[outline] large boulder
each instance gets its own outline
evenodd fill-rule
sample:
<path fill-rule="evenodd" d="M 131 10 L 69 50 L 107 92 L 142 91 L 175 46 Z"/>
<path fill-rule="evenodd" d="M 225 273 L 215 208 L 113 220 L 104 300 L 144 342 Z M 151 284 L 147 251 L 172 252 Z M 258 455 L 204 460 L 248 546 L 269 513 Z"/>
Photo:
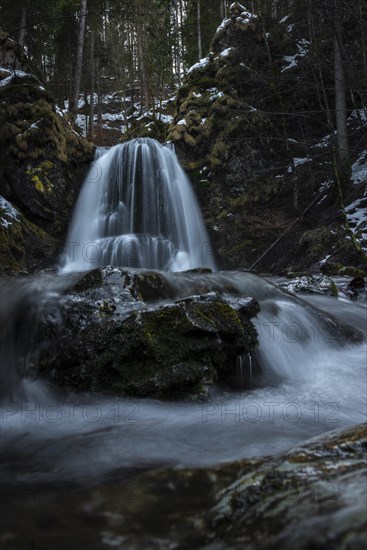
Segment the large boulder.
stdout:
<path fill-rule="evenodd" d="M 41 314 L 34 335 L 34 341 L 46 342 L 45 349 L 35 359 L 31 371 L 48 378 L 58 385 L 84 391 L 105 392 L 118 395 L 194 399 L 205 397 L 209 388 L 215 381 L 231 384 L 235 377 L 238 358 L 252 353 L 257 343 L 257 333 L 250 320 L 259 310 L 257 302 L 251 299 L 232 298 L 230 303 L 211 289 L 203 289 L 200 279 L 192 286 L 208 292 L 180 298 L 175 289 L 174 277 L 155 272 L 106 268 L 95 270 L 85 275 L 67 291 L 67 299 L 62 299 L 50 310 L 46 308 Z"/>

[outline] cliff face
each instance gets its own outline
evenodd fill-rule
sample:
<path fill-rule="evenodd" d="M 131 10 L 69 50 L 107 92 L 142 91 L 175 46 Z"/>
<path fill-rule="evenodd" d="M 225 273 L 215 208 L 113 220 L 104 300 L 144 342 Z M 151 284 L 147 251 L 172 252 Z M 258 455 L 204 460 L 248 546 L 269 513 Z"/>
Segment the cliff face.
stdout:
<path fill-rule="evenodd" d="M 319 269 L 321 261 L 330 254 L 330 270 L 336 272 L 340 264 L 363 265 L 363 255 L 357 252 L 352 237 L 352 229 L 363 243 L 363 228 L 352 220 L 353 203 L 359 211 L 364 206 L 367 168 L 362 178 L 355 177 L 359 169 L 361 174 L 366 166 L 367 152 L 363 148 L 367 119 L 361 110 L 350 108 L 348 124 L 353 150 L 354 172 L 345 200 L 350 227 L 346 227 L 346 217 L 341 209 L 334 174 L 334 137 L 329 132 L 319 105 L 320 99 L 314 76 L 309 37 L 296 21 L 294 13 L 280 22 L 267 22 L 235 2 L 231 7 L 229 16 L 217 29 L 208 56 L 191 68 L 185 83 L 178 91 L 177 110 L 169 135 L 198 192 L 220 265 L 225 268 L 254 267 L 260 271 L 273 271 Z M 332 68 L 325 70 L 324 83 L 332 102 L 333 75 Z M 279 242 L 261 259 L 262 254 L 280 237 Z"/>
<path fill-rule="evenodd" d="M 94 146 L 74 132 L 68 122 L 57 113 L 52 99 L 37 76 L 32 73 L 15 42 L 8 40 L 3 45 L 2 58 L 4 67 L 0 68 L 0 249 L 1 269 L 6 272 L 16 273 L 22 270 L 29 270 L 48 265 L 56 258 L 60 244 L 66 233 L 72 208 L 82 179 L 82 174 L 93 157 Z M 6 35 L 2 32 L 1 39 L 5 39 Z"/>

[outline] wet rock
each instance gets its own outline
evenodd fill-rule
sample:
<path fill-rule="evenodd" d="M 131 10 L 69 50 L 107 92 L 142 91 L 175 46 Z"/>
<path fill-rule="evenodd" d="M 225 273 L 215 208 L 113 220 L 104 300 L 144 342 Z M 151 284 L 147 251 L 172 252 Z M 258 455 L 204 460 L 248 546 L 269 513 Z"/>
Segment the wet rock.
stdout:
<path fill-rule="evenodd" d="M 214 291 L 180 297 L 179 285 L 174 276 L 152 271 L 127 270 L 105 267 L 79 276 L 78 282 L 72 275 L 67 293 L 59 305 L 59 316 L 42 319 L 40 334 L 49 334 L 47 349 L 36 363 L 36 372 L 60 385 L 84 391 L 101 391 L 119 395 L 193 399 L 204 397 L 214 381 L 230 383 L 235 372 L 237 357 L 251 353 L 257 344 L 257 333 L 250 320 L 259 310 L 258 304 L 254 299 L 221 297 Z M 193 289 L 203 289 L 200 273 L 190 275 Z M 177 280 L 187 276 L 183 273 Z"/>
<path fill-rule="evenodd" d="M 287 548 L 326 548 L 330 543 L 339 548 L 362 548 L 364 532 L 367 526 L 366 505 L 366 484 L 363 480 L 366 473 L 367 430 L 365 425 L 318 437 L 275 459 L 261 461 L 249 468 L 244 465 L 244 472 L 219 495 L 219 502 L 212 511 L 210 524 L 214 529 L 216 538 L 236 547 L 240 542 L 250 548 L 282 547 Z"/>
<path fill-rule="evenodd" d="M 342 287 L 342 290 L 346 296 L 350 298 L 352 301 L 356 301 L 367 302 L 367 291 L 365 281 L 363 277 L 355 277 L 347 284 Z"/>
<path fill-rule="evenodd" d="M 290 282 L 279 283 L 279 286 L 283 288 L 292 293 L 303 292 L 309 293 L 324 294 L 336 297 L 338 296 L 338 290 L 336 285 L 332 279 L 324 275 L 319 277 L 310 275 L 293 278 Z"/>
<path fill-rule="evenodd" d="M 251 352 L 257 343 L 256 331 L 249 321 L 244 324 L 233 308 L 217 297 L 212 300 L 180 301 L 136 312 L 121 320 L 111 316 L 114 312 L 114 304 L 109 301 L 98 305 L 100 321 L 86 326 L 75 338 L 63 343 L 61 354 L 57 345 L 43 357 L 38 366 L 39 372 L 48 376 L 57 384 L 83 390 L 100 391 L 121 395 L 167 398 L 198 398 L 206 395 L 206 384 L 211 384 L 216 380 L 225 380 L 227 375 L 234 369 L 237 355 Z"/>

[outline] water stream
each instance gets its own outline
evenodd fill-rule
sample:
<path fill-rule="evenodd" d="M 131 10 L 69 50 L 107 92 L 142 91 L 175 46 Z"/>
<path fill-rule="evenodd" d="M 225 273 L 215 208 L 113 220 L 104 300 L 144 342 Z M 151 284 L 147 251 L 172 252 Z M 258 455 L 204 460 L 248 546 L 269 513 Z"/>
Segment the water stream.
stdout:
<path fill-rule="evenodd" d="M 366 421 L 366 340 L 352 344 L 329 330 L 328 312 L 332 311 L 334 319 L 345 322 L 360 333 L 366 333 L 366 306 L 325 296 L 309 297 L 307 301 L 293 298 L 263 279 L 247 273 L 219 273 L 202 275 L 200 283 L 194 275 L 175 274 L 178 296 L 189 295 L 206 277 L 220 293 L 229 284 L 244 296 L 257 296 L 262 310 L 255 320 L 261 343 L 253 359 L 261 363 L 265 376 L 262 386 L 246 390 L 230 391 L 214 388 L 209 401 L 202 403 L 174 403 L 145 399 L 108 398 L 100 395 L 61 393 L 47 386 L 45 382 L 22 379 L 16 395 L 1 402 L 1 420 L 3 455 L 1 465 L 3 479 L 24 483 L 45 483 L 75 481 L 82 483 L 97 479 L 101 481 L 113 478 L 122 469 L 132 467 L 181 466 L 205 466 L 247 457 L 272 454 L 283 451 L 312 436 L 332 429 Z M 60 290 L 67 279 L 60 277 L 52 282 L 48 277 L 42 286 L 38 278 L 39 295 L 27 280 L 28 301 L 39 304 L 33 315 L 39 315 L 39 308 L 48 306 L 53 300 L 66 299 Z M 243 373 L 249 366 L 245 358 L 242 364 Z M 11 318 L 9 307 L 6 314 Z"/>
<path fill-rule="evenodd" d="M 169 465 L 177 467 L 212 465 L 245 457 L 277 453 L 321 432 L 366 421 L 366 305 L 324 297 L 294 298 L 267 281 L 249 273 L 177 274 L 171 272 L 201 266 L 215 267 L 209 242 L 195 197 L 173 151 L 151 140 L 140 139 L 113 148 L 96 159 L 81 192 L 67 241 L 61 274 L 30 277 L 2 284 L 0 313 L 2 358 L 1 377 L 1 422 L 2 456 L 0 466 L 2 481 L 38 484 L 71 481 L 82 483 L 113 478 L 124 468 Z M 232 371 L 239 371 L 237 392 L 213 387 L 209 401 L 201 403 L 160 402 L 156 400 L 114 398 L 93 394 L 73 394 L 50 387 L 46 382 L 27 377 L 27 367 L 43 351 L 38 336 L 41 316 L 53 316 L 56 324 L 60 322 L 58 304 L 70 298 L 67 290 L 76 273 L 106 264 L 163 269 L 176 290 L 176 297 L 189 296 L 209 288 L 233 301 L 249 296 L 259 300 L 261 311 L 254 321 L 259 334 L 260 346 L 252 357 L 239 357 Z M 354 343 L 335 329 L 335 321 L 347 324 L 364 336 Z M 261 365 L 263 376 L 261 383 L 243 391 L 241 382 L 248 376 L 252 382 L 255 364 Z"/>

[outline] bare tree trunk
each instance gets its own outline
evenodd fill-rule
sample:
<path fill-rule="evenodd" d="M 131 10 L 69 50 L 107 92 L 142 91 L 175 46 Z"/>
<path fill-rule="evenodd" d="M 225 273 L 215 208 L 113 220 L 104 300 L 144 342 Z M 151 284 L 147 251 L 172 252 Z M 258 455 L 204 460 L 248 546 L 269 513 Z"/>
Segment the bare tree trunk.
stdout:
<path fill-rule="evenodd" d="M 202 46 L 201 27 L 201 0 L 197 0 L 197 25 L 198 45 L 198 56 L 199 60 L 202 59 L 203 55 L 202 50 Z"/>
<path fill-rule="evenodd" d="M 80 11 L 79 28 L 77 46 L 74 77 L 72 95 L 70 99 L 69 110 L 71 114 L 72 119 L 75 120 L 77 114 L 78 106 L 78 98 L 80 89 L 83 55 L 84 44 L 85 30 L 86 16 L 87 0 L 81 0 L 80 7 Z"/>
<path fill-rule="evenodd" d="M 144 14 L 139 12 L 139 7 L 136 14 L 137 19 L 136 24 L 137 39 L 138 51 L 139 63 L 141 76 L 142 86 L 142 91 L 141 95 L 144 100 L 145 107 L 149 109 L 151 101 L 148 71 L 146 61 L 146 53 L 145 41 Z"/>
<path fill-rule="evenodd" d="M 182 54 L 181 47 L 181 38 L 182 38 L 180 26 L 179 1 L 177 1 L 175 5 L 175 26 L 176 46 L 175 44 L 176 50 L 176 64 L 177 82 L 180 87 L 181 84 L 181 52 Z"/>
<path fill-rule="evenodd" d="M 25 43 L 26 29 L 27 14 L 26 7 L 27 6 L 23 5 L 21 17 L 20 29 L 19 36 L 19 44 L 24 48 Z"/>
<path fill-rule="evenodd" d="M 220 0 L 220 10 L 221 18 L 224 19 L 227 15 L 227 13 L 226 0 Z"/>
<path fill-rule="evenodd" d="M 350 176 L 350 166 L 347 125 L 346 98 L 345 76 L 342 57 L 339 45 L 338 35 L 340 38 L 340 24 L 336 17 L 334 21 L 334 69 L 335 91 L 336 126 L 337 132 L 337 146 L 339 166 L 342 182 L 346 183 Z"/>
<path fill-rule="evenodd" d="M 365 32 L 363 28 L 361 28 L 361 49 L 362 53 L 363 65 L 364 79 L 367 80 L 367 52 L 366 43 Z M 363 12 L 362 3 L 360 0 L 359 5 L 359 12 L 360 20 L 363 21 Z"/>
<path fill-rule="evenodd" d="M 182 0 L 179 0 L 180 20 L 180 44 L 181 54 L 180 56 L 182 67 L 183 74 L 185 71 L 185 58 L 184 43 L 183 32 L 184 12 Z M 181 76 L 180 74 L 180 78 L 181 80 Z"/>
<path fill-rule="evenodd" d="M 93 139 L 94 121 L 94 104 L 95 74 L 94 51 L 94 30 L 92 29 L 91 33 L 90 56 L 90 68 L 91 72 L 90 93 L 90 110 L 89 133 L 91 138 Z"/>

